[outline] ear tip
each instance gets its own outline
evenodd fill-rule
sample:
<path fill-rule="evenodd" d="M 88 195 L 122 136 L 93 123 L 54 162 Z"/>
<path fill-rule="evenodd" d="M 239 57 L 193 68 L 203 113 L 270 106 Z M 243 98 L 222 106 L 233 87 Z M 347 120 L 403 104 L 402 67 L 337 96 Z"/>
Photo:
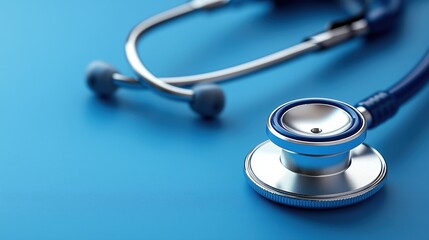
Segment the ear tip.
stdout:
<path fill-rule="evenodd" d="M 105 97 L 112 95 L 116 91 L 117 87 L 114 83 L 113 74 L 118 72 L 113 66 L 107 63 L 100 61 L 92 61 L 88 66 L 86 74 L 86 80 L 88 85 L 90 89 L 94 91 L 97 95 Z"/>
<path fill-rule="evenodd" d="M 203 85 L 196 85 L 193 89 L 194 91 L 194 95 L 190 103 L 191 108 L 200 115 L 205 118 L 214 118 L 219 115 L 222 111 L 224 107 L 225 103 L 225 98 L 224 94 L 222 90 L 219 86 L 212 84 L 205 84 Z"/>

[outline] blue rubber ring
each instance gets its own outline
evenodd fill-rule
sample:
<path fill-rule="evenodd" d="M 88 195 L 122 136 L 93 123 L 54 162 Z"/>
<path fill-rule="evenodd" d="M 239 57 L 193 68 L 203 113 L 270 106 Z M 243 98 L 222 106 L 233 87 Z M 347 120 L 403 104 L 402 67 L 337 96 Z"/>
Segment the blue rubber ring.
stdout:
<path fill-rule="evenodd" d="M 325 142 L 339 140 L 349 137 L 356 133 L 361 129 L 364 124 L 360 116 L 355 109 L 345 104 L 333 100 L 325 99 L 319 99 L 304 99 L 297 101 L 287 103 L 276 109 L 271 115 L 269 122 L 274 130 L 280 134 L 286 137 L 293 139 L 302 141 L 321 142 Z M 290 131 L 283 127 L 282 122 L 282 117 L 285 112 L 294 107 L 299 105 L 306 104 L 315 104 L 315 103 L 331 105 L 338 107 L 347 112 L 351 116 L 352 120 L 352 125 L 348 129 L 341 133 L 331 136 L 316 136 L 312 137 L 301 135 L 296 134 Z"/>

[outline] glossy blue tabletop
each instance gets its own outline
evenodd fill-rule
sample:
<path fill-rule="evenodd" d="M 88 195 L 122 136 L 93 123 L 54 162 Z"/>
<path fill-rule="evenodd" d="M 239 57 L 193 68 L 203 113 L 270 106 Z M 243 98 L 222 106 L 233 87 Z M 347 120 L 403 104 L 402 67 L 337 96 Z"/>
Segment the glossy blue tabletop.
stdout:
<path fill-rule="evenodd" d="M 247 185 L 243 172 L 244 157 L 253 147 L 265 140 L 265 121 L 272 110 L 286 101 L 306 97 L 329 97 L 353 104 L 377 90 L 383 90 L 406 74 L 418 61 L 429 46 L 428 16 L 429 0 L 406 1 L 406 9 L 396 30 L 377 39 L 357 39 L 332 49 L 314 54 L 222 85 L 227 98 L 226 109 L 216 121 L 202 121 L 186 104 L 165 99 L 147 91 L 120 90 L 113 101 L 99 101 L 85 85 L 85 69 L 92 60 L 106 60 L 126 74 L 133 74 L 125 58 L 123 44 L 129 30 L 140 20 L 179 4 L 181 0 L 159 1 L 34 1 L 14 0 L 1 3 L 0 74 L 0 239 L 306 239 L 428 239 L 429 165 L 429 86 L 399 111 L 394 119 L 369 132 L 366 142 L 382 153 L 390 167 L 386 186 L 372 198 L 351 207 L 329 210 L 305 210 L 283 206 L 262 198 Z M 319 32 L 331 20 L 346 16 L 344 9 L 334 3 L 314 2 L 277 9 L 264 1 L 194 15 L 153 31 L 142 41 L 140 51 L 149 68 L 158 76 L 193 74 L 229 66 L 267 54 L 301 41 L 303 37 Z"/>

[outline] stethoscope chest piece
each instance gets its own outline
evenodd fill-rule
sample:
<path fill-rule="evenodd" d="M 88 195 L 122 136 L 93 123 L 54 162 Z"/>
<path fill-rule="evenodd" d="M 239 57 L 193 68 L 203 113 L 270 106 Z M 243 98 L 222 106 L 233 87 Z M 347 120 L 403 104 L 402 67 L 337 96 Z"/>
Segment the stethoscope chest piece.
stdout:
<path fill-rule="evenodd" d="M 270 116 L 267 123 L 267 132 L 270 140 L 262 143 L 253 149 L 246 158 L 244 170 L 249 183 L 256 192 L 273 201 L 292 206 L 308 208 L 332 208 L 344 206 L 359 202 L 371 196 L 379 190 L 383 185 L 387 170 L 386 164 L 382 156 L 374 149 L 363 143 L 366 136 L 366 121 L 362 114 L 355 108 L 345 103 L 333 100 L 316 98 L 318 99 L 303 99 L 287 103 L 276 109 Z"/>

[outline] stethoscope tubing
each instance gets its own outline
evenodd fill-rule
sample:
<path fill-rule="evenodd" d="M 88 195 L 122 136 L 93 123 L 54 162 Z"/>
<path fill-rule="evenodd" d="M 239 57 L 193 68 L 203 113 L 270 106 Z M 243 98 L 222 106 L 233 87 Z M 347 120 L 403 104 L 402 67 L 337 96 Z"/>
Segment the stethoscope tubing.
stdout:
<path fill-rule="evenodd" d="M 401 106 L 405 104 L 409 100 L 418 93 L 429 80 L 429 50 L 427 50 L 425 54 L 415 67 L 404 77 L 392 86 L 386 90 L 377 92 L 356 104 L 357 107 L 362 107 L 368 111 L 371 117 L 370 125 L 369 123 L 367 128 L 373 128 L 379 125 L 394 116 Z"/>

